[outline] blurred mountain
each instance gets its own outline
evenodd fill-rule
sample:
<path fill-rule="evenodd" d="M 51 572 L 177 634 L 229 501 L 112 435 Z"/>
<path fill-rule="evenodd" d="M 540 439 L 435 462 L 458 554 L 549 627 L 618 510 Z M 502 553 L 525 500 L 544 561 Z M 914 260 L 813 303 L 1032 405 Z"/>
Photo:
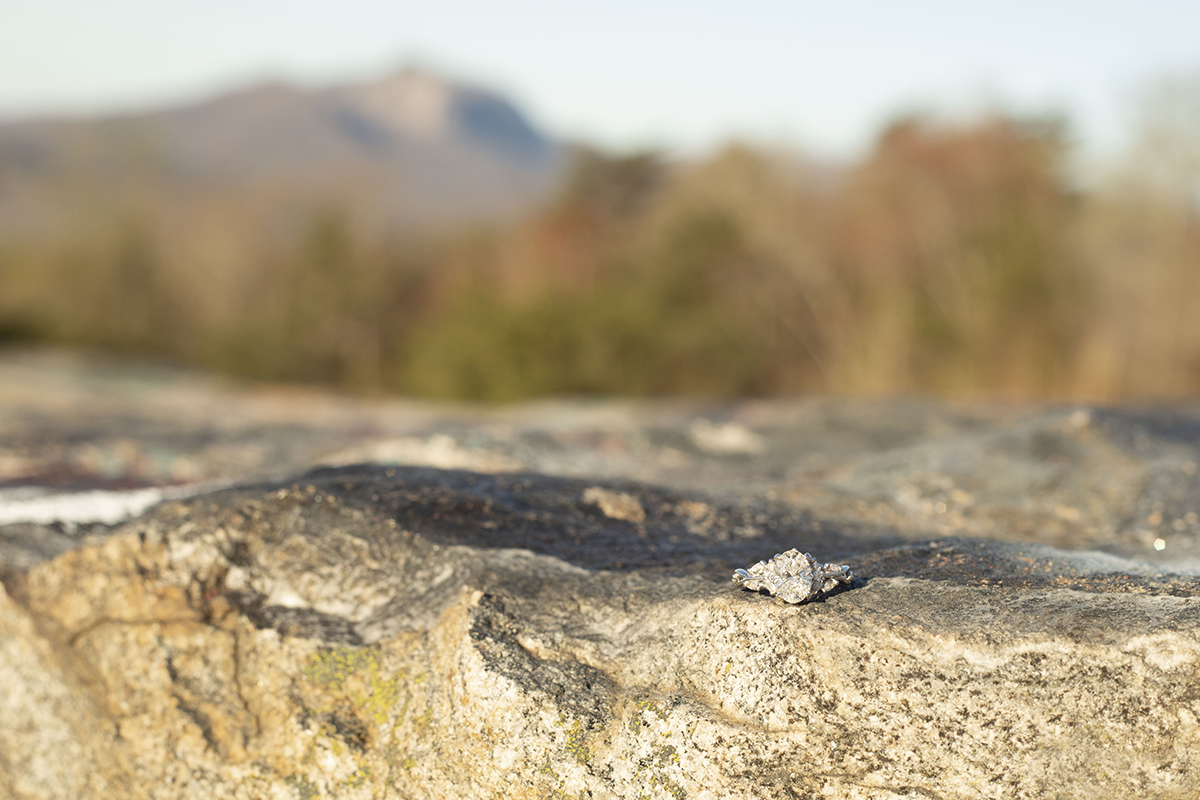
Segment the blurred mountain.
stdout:
<path fill-rule="evenodd" d="M 72 206 L 128 204 L 134 207 L 218 197 L 237 205 L 250 197 L 274 206 L 352 205 L 354 214 L 389 226 L 490 219 L 518 212 L 544 199 L 557 186 L 565 160 L 562 147 L 532 125 L 512 103 L 494 92 L 457 83 L 412 67 L 376 81 L 312 90 L 281 84 L 260 85 L 189 106 L 100 119 L 18 121 L 0 125 L 0 233 L 26 233 L 53 222 Z"/>

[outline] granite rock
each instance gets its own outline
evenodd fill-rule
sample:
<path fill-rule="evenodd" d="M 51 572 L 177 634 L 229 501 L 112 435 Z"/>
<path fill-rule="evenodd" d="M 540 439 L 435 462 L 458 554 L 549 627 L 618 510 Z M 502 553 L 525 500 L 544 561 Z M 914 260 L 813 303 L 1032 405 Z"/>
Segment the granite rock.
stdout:
<path fill-rule="evenodd" d="M 502 473 L 525 471 L 602 482 L 632 480 L 730 501 L 772 498 L 812 512 L 829 523 L 856 529 L 874 528 L 914 541 L 950 536 L 1043 543 L 1074 550 L 1099 550 L 1157 564 L 1161 569 L 1200 575 L 1200 412 L 1195 406 L 1124 408 L 939 402 L 930 400 L 802 397 L 736 401 L 637 401 L 553 400 L 502 408 L 422 403 L 406 399 L 349 397 L 298 387 L 246 387 L 179 370 L 42 351 L 0 350 L 0 564 L 31 564 L 77 545 L 93 533 L 104 534 L 115 509 L 145 507 L 145 496 L 285 479 L 317 466 L 369 462 Z M 56 506 L 58 517 L 47 520 L 46 504 Z M 90 491 L 115 493 L 87 500 Z"/>
<path fill-rule="evenodd" d="M 45 560 L 29 559 L 2 572 L 0 790 L 15 798 L 137 797 L 154 798 L 484 797 L 593 798 L 1196 797 L 1200 789 L 1200 579 L 1106 553 L 1066 551 L 1038 543 L 913 536 L 911 530 L 834 519 L 795 503 L 657 488 L 636 482 L 379 466 L 353 466 L 313 471 L 297 481 L 237 488 L 170 503 Z M 792 547 L 854 568 L 854 581 L 797 607 L 731 585 L 730 572 Z"/>

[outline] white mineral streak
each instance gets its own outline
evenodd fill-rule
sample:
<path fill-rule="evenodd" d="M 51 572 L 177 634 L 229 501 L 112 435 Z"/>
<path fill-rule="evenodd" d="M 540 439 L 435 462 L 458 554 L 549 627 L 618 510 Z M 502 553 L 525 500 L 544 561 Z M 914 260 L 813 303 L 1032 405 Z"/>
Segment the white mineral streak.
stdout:
<path fill-rule="evenodd" d="M 706 419 L 697 419 L 690 426 L 690 435 L 693 442 L 700 450 L 716 454 L 730 454 L 753 455 L 764 452 L 767 446 L 764 438 L 737 421 L 716 425 Z"/>
<path fill-rule="evenodd" d="M 465 448 L 449 435 L 437 433 L 427 438 L 401 437 L 381 440 L 339 451 L 321 459 L 321 463 L 332 466 L 340 466 L 359 463 L 375 463 L 389 465 L 424 466 L 442 469 L 462 469 L 485 473 L 503 473 L 519 471 L 525 468 L 522 463 L 495 450 Z"/>
<path fill-rule="evenodd" d="M 0 489 L 0 525 L 27 523 L 47 525 L 57 523 L 71 525 L 100 524 L 111 525 L 140 515 L 163 500 L 183 498 L 211 489 L 212 485 L 193 485 L 182 487 L 156 487 L 127 491 L 106 491 L 60 492 L 39 488 Z"/>

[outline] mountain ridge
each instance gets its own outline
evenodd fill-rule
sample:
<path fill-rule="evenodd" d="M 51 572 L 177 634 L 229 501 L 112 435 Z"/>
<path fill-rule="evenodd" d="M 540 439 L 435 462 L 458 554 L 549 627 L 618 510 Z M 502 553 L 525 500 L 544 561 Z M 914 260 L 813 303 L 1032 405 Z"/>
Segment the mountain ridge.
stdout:
<path fill-rule="evenodd" d="M 384 224 L 396 225 L 464 221 L 508 215 L 544 200 L 558 183 L 565 162 L 563 145 L 536 128 L 514 104 L 497 92 L 410 67 L 374 80 L 309 89 L 277 81 L 247 86 L 197 102 L 155 110 L 109 116 L 0 122 L 0 210 L 51 201 L 70 185 L 91 180 L 115 189 L 129 181 L 171 194 L 201 189 L 236 192 L 265 187 L 293 187 L 316 202 L 349 183 L 368 205 L 378 204 Z"/>

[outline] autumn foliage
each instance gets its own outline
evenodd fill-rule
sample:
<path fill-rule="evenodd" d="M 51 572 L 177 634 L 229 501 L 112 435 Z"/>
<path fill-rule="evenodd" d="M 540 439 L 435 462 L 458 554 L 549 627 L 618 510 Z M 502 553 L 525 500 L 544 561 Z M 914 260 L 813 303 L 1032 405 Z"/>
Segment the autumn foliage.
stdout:
<path fill-rule="evenodd" d="M 616 157 L 581 149 L 570 179 L 554 201 L 525 219 L 486 228 L 418 233 L 376 229 L 333 200 L 278 222 L 265 200 L 196 199 L 184 215 L 144 198 L 105 208 L 56 236 L 0 241 L 0 328 L 10 336 L 154 355 L 253 378 L 326 382 L 350 388 L 499 401 L 549 394 L 636 394 L 909 393 L 1016 398 L 1178 397 L 1200 392 L 1200 226 L 1189 198 L 1125 177 L 1079 189 L 1069 175 L 1070 150 L 1060 127 L 1048 123 L 999 117 L 964 125 L 941 125 L 915 118 L 891 125 L 860 163 L 831 167 L 791 154 L 735 145 L 699 161 L 673 163 L 651 154 Z"/>

